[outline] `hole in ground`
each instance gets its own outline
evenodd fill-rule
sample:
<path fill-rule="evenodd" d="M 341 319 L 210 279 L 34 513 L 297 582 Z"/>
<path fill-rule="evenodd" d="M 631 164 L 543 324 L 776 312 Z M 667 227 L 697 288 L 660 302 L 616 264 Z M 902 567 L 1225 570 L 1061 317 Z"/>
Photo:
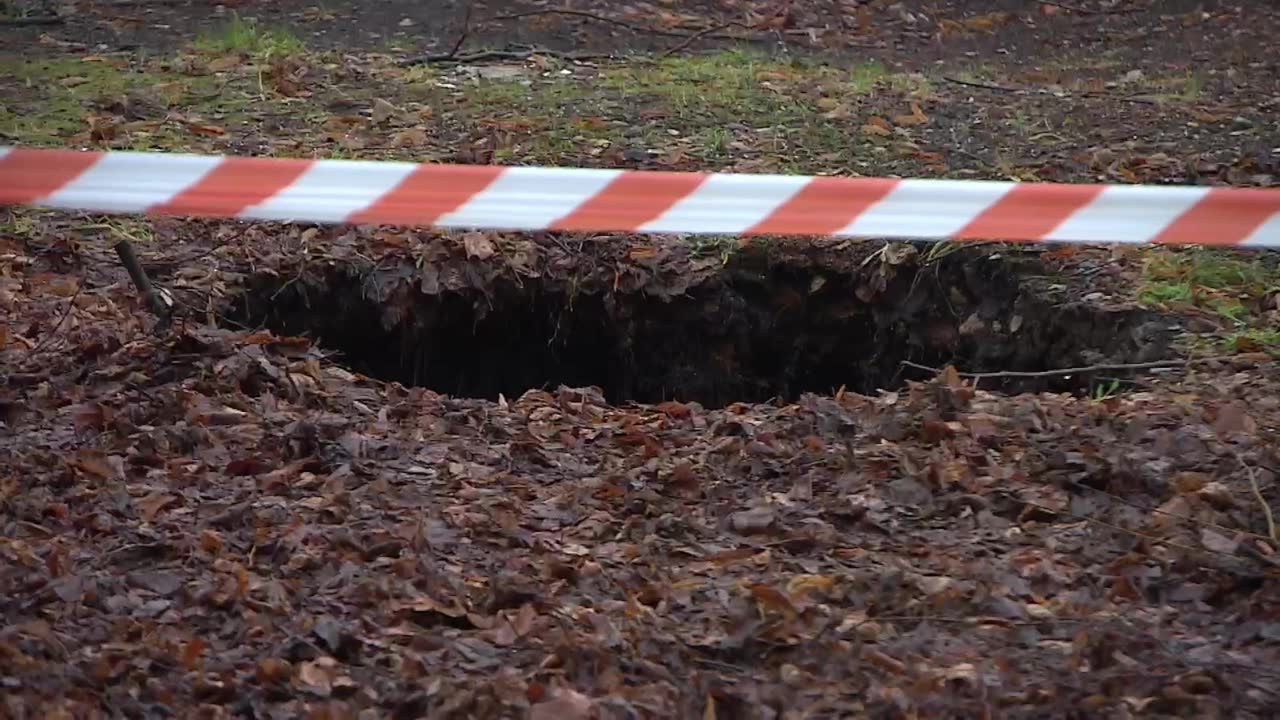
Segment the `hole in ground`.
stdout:
<path fill-rule="evenodd" d="M 1041 273 L 1038 263 L 971 248 L 928 264 L 875 262 L 835 268 L 801 258 L 777 256 L 766 250 L 735 253 L 718 272 L 702 278 L 674 297 L 640 291 L 585 290 L 586 283 L 505 278 L 462 289 L 446 290 L 411 263 L 395 268 L 332 264 L 283 282 L 277 275 L 255 275 L 237 306 L 236 320 L 285 334 L 310 336 L 355 372 L 460 397 L 513 398 L 533 388 L 599 386 L 610 402 L 696 401 L 708 407 L 794 398 L 805 392 L 830 393 L 841 386 L 866 394 L 928 375 L 901 365 L 906 360 L 937 367 L 949 363 L 969 371 L 1040 370 L 1105 362 L 1140 362 L 1169 356 L 1169 319 L 1138 309 L 1105 309 L 1032 290 L 1025 280 Z M 1096 392 L 1095 385 L 1116 390 L 1115 375 L 1100 379 L 1084 376 L 985 381 L 983 387 L 996 390 Z"/>

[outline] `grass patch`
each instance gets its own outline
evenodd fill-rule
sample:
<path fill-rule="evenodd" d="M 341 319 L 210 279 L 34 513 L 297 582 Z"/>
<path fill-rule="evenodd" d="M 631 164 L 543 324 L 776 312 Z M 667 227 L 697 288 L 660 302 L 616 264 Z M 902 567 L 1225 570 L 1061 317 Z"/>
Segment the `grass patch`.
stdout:
<path fill-rule="evenodd" d="M 181 148 L 187 132 L 162 122 L 169 111 L 176 108 L 187 114 L 216 113 L 219 106 L 232 104 L 233 97 L 210 76 L 188 76 L 157 63 L 138 65 L 107 56 L 28 58 L 0 56 L 0 90 L 7 102 L 0 104 L 0 139 L 30 146 L 62 145 L 70 138 L 83 136 L 89 131 L 91 118 L 117 118 L 109 123 L 127 129 L 104 140 L 109 146 L 130 149 Z"/>
<path fill-rule="evenodd" d="M 195 48 L 201 51 L 220 54 L 239 53 L 255 57 L 271 58 L 284 57 L 300 54 L 306 49 L 302 40 L 288 31 L 276 29 L 267 29 L 260 27 L 254 19 L 243 19 L 236 13 L 227 24 L 216 30 L 202 34 L 194 42 Z"/>
<path fill-rule="evenodd" d="M 1280 348 L 1280 330 L 1269 326 L 1268 314 L 1275 310 L 1263 307 L 1265 298 L 1273 298 L 1280 290 L 1280 266 L 1255 256 L 1247 257 L 1239 253 L 1209 248 L 1190 248 L 1177 250 L 1152 249 L 1144 265 L 1143 281 L 1138 291 L 1138 301 L 1145 305 L 1170 310 L 1197 308 L 1216 316 L 1224 328 L 1224 339 L 1235 348 L 1253 347 Z"/>
<path fill-rule="evenodd" d="M 514 78 L 467 78 L 414 68 L 400 78 L 415 101 L 443 110 L 442 122 L 506 132 L 506 148 L 495 149 L 495 159 L 520 158 L 523 162 L 561 164 L 575 156 L 603 157 L 602 163 L 634 162 L 637 157 L 664 157 L 677 166 L 684 157 L 714 168 L 752 155 L 778 156 L 771 165 L 782 172 L 818 171 L 814 160 L 824 154 L 856 152 L 865 140 L 854 121 L 861 99 L 878 87 L 902 95 L 890 85 L 898 78 L 877 62 L 841 67 L 738 50 L 639 62 L 604 63 L 593 75 L 532 74 Z M 922 86 L 915 80 L 902 85 L 916 91 Z"/>

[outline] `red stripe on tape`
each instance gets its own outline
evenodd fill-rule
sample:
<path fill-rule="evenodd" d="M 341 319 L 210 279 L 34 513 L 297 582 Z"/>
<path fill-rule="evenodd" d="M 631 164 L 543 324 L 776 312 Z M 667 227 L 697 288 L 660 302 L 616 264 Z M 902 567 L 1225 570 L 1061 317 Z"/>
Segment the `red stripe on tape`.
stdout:
<path fill-rule="evenodd" d="M 884 198 L 897 186 L 899 181 L 893 179 L 816 177 L 769 215 L 741 234 L 746 235 L 773 234 L 831 234 L 845 227 L 870 207 Z"/>
<path fill-rule="evenodd" d="M 656 171 L 625 172 L 614 179 L 595 195 L 584 202 L 567 215 L 552 223 L 549 230 L 635 230 L 655 219 L 698 188 L 707 178 L 703 174 Z"/>
<path fill-rule="evenodd" d="M 347 221 L 353 223 L 375 223 L 429 225 L 448 213 L 455 211 L 491 184 L 505 170 L 500 166 L 470 166 L 420 165 L 391 190 L 362 210 L 348 216 Z"/>
<path fill-rule="evenodd" d="M 1018 184 L 954 235 L 955 239 L 1043 238 L 1078 210 L 1093 200 L 1105 189 L 1099 185 L 1082 185 Z"/>
<path fill-rule="evenodd" d="M 104 156 L 102 152 L 82 152 L 67 150 L 32 150 L 14 149 L 0 157 L 0 204 L 26 204 L 34 202 L 58 190 L 76 178 Z"/>
<path fill-rule="evenodd" d="M 313 165 L 315 161 L 294 159 L 254 158 L 226 158 L 197 182 L 166 202 L 148 208 L 147 213 L 173 215 L 234 216 L 255 205 L 268 199 L 288 186 Z"/>
<path fill-rule="evenodd" d="M 1179 244 L 1232 245 L 1240 243 L 1273 215 L 1280 212 L 1280 192 L 1250 188 L 1214 188 L 1177 218 L 1152 240 L 1152 244 Z"/>

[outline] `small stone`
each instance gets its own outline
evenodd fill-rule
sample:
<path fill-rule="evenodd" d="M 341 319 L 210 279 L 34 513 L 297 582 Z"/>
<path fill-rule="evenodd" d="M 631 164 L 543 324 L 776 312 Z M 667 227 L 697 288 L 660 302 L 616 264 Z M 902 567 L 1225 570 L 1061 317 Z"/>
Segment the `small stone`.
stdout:
<path fill-rule="evenodd" d="M 410 18 L 404 18 L 397 24 L 401 27 L 411 27 L 417 24 L 416 22 Z"/>

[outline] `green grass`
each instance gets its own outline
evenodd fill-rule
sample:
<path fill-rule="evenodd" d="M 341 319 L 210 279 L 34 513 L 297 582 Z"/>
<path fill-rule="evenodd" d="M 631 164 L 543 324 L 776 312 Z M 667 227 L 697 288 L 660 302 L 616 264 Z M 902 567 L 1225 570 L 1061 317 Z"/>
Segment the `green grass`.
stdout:
<path fill-rule="evenodd" d="M 196 49 L 206 52 L 222 54 L 239 53 L 255 57 L 277 58 L 290 56 L 302 53 L 307 49 L 302 40 L 288 31 L 277 29 L 264 29 L 251 19 L 246 20 L 235 14 L 227 24 L 213 31 L 202 34 L 193 42 Z"/>
<path fill-rule="evenodd" d="M 1210 248 L 1190 248 L 1182 250 L 1152 249 L 1147 257 L 1137 298 L 1145 306 L 1175 311 L 1194 307 L 1217 317 L 1223 329 L 1222 339 L 1232 346 L 1251 344 L 1264 347 L 1280 347 L 1280 330 L 1267 326 L 1266 310 L 1261 307 L 1261 299 L 1280 291 L 1280 267 L 1256 256 Z"/>
<path fill-rule="evenodd" d="M 30 59 L 13 56 L 0 56 L 0 93 L 7 101 L 0 104 L 0 139 L 33 146 L 59 145 L 88 131 L 90 116 L 109 118 L 128 105 L 130 118 L 118 117 L 109 123 L 124 130 L 106 142 L 112 147 L 135 149 L 183 149 L 192 138 L 190 132 L 175 124 L 162 122 L 170 109 L 180 109 L 183 114 L 203 116 L 223 123 L 234 116 L 242 117 L 250 99 L 224 87 L 214 77 L 184 74 L 163 63 L 128 64 L 109 58 L 62 57 Z M 152 120 L 154 127 L 141 127 Z"/>

